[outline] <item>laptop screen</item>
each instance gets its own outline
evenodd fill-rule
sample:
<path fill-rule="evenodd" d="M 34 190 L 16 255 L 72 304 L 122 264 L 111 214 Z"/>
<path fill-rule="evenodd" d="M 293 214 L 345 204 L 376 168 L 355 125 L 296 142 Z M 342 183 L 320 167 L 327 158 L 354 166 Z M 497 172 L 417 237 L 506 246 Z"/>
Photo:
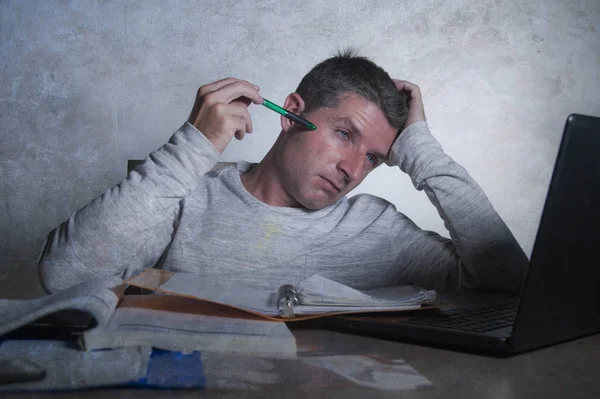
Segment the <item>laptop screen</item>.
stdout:
<path fill-rule="evenodd" d="M 567 119 L 531 258 L 527 279 L 522 292 L 520 307 L 514 330 L 514 345 L 526 347 L 542 345 L 595 332 L 600 329 L 600 259 L 597 252 L 600 247 L 600 118 L 573 114 Z"/>

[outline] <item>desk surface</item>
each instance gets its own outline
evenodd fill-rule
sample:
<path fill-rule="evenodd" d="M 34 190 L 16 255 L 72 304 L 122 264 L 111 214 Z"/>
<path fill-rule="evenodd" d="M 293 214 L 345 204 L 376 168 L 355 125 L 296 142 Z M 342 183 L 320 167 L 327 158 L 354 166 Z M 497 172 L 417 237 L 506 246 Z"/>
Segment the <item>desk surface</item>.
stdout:
<path fill-rule="evenodd" d="M 186 398 L 190 397 L 249 398 L 284 397 L 289 399 L 310 397 L 337 398 L 502 398 L 600 398 L 600 334 L 505 359 L 493 358 L 394 342 L 330 331 L 307 329 L 294 329 L 299 349 L 298 360 L 277 360 L 236 357 L 232 355 L 202 354 L 208 388 L 201 391 L 181 391 L 115 389 L 85 390 L 85 398 L 126 397 Z M 13 394 L 4 397 L 82 397 L 82 391 L 73 393 Z"/>

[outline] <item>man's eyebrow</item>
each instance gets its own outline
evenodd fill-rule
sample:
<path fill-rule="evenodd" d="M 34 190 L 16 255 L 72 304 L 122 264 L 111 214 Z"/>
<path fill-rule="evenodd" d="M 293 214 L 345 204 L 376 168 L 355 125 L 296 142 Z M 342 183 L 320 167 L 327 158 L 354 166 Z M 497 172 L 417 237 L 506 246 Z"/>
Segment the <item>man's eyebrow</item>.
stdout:
<path fill-rule="evenodd" d="M 349 117 L 333 117 L 329 120 L 336 122 L 341 122 L 349 126 L 350 126 L 351 130 L 360 137 L 363 136 L 361 132 Z M 373 155 L 377 156 L 381 161 L 385 160 L 387 156 L 376 150 L 375 151 L 371 151 Z"/>

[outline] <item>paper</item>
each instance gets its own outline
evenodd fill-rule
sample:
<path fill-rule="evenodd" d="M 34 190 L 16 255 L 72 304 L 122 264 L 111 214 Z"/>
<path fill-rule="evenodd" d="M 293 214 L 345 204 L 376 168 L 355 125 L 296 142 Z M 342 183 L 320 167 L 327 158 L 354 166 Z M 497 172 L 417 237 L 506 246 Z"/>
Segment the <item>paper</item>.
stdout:
<path fill-rule="evenodd" d="M 328 304 L 340 306 L 348 305 L 369 306 L 419 305 L 423 303 L 429 303 L 435 299 L 436 292 L 431 290 L 426 290 L 412 286 L 400 286 L 386 287 L 365 291 L 359 291 L 325 278 L 316 274 L 301 282 L 298 286 L 300 303 L 303 305 L 326 305 Z"/>
<path fill-rule="evenodd" d="M 306 305 L 312 305 L 332 303 L 338 304 L 341 300 L 347 303 L 362 303 L 371 300 L 370 296 L 344 285 L 315 274 L 300 283 L 297 288 L 301 302 Z"/>
<path fill-rule="evenodd" d="M 388 311 L 411 310 L 420 308 L 422 304 L 431 303 L 435 298 L 437 292 L 410 286 L 401 286 L 387 287 L 365 291 L 356 290 L 315 274 L 298 285 L 299 306 L 295 306 L 293 310 L 295 315 L 318 314 L 333 312 L 362 312 L 371 311 L 375 312 Z"/>
<path fill-rule="evenodd" d="M 294 315 L 319 314 L 337 312 L 363 311 L 368 307 L 370 311 L 387 311 L 417 309 L 424 303 L 429 303 L 435 299 L 436 292 L 408 286 L 388 287 L 362 292 L 335 282 L 318 275 L 314 275 L 298 285 L 301 306 L 294 306 Z M 248 310 L 270 316 L 278 316 L 279 312 L 275 290 L 270 292 L 251 285 L 242 285 L 237 281 L 208 278 L 189 273 L 175 273 L 171 279 L 160 286 L 161 290 L 195 297 Z"/>
<path fill-rule="evenodd" d="M 125 297 L 108 324 L 84 333 L 83 338 L 86 349 L 109 348 L 124 346 L 147 345 L 161 349 L 188 353 L 195 350 L 206 352 L 227 352 L 279 358 L 296 358 L 296 340 L 285 324 L 269 321 L 257 316 L 243 318 L 215 316 L 193 312 L 197 308 L 207 303 L 188 298 L 154 295 Z M 185 306 L 173 306 L 181 303 Z"/>
<path fill-rule="evenodd" d="M 350 288 L 319 275 L 314 275 L 297 285 L 301 304 L 293 307 L 294 316 L 303 315 L 305 319 L 310 315 L 334 314 L 360 312 L 412 310 L 420 308 L 422 304 L 431 303 L 435 298 L 437 292 L 410 286 L 387 287 L 363 292 Z M 249 282 L 243 283 L 238 280 L 208 277 L 185 272 L 171 273 L 150 269 L 128 281 L 130 284 L 166 293 L 191 297 L 226 305 L 245 310 L 275 320 L 281 320 L 277 300 L 277 291 L 279 287 L 266 288 Z M 144 274 L 161 274 L 160 283 L 152 276 L 145 277 Z"/>
<path fill-rule="evenodd" d="M 90 280 L 54 294 L 32 299 L 20 300 L 10 300 L 0 299 L 0 336 L 15 329 L 37 320 L 43 317 L 65 309 L 74 310 L 80 310 L 93 316 L 98 324 L 104 323 L 110 318 L 119 298 L 114 287 L 119 287 L 123 281 L 117 277 L 110 277 L 106 278 L 98 278 Z"/>
<path fill-rule="evenodd" d="M 174 273 L 170 279 L 159 287 L 161 291 L 177 294 L 185 295 L 235 307 L 270 316 L 278 316 L 279 313 L 276 302 L 276 295 L 275 290 L 279 287 L 274 287 L 273 291 L 265 290 L 250 284 L 241 285 L 239 281 L 213 278 L 209 278 L 192 273 Z"/>
<path fill-rule="evenodd" d="M 433 385 L 429 380 L 419 373 L 411 366 L 401 359 L 394 359 L 390 361 L 383 361 L 379 358 L 374 356 L 356 355 L 331 355 L 329 356 L 318 356 L 308 357 L 301 359 L 304 363 L 329 370 L 361 386 L 386 391 L 401 391 L 412 390 L 422 387 L 429 387 Z"/>

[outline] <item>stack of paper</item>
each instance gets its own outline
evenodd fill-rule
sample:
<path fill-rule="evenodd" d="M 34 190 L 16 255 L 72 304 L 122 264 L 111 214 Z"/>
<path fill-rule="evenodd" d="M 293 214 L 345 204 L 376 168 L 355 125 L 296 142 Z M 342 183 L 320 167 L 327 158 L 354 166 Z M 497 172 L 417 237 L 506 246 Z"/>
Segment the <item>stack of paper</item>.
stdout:
<path fill-rule="evenodd" d="M 357 290 L 318 275 L 314 275 L 299 284 L 297 288 L 300 305 L 294 307 L 294 314 L 298 315 L 307 314 L 315 314 L 333 312 L 345 312 L 358 311 L 362 312 L 373 311 L 387 311 L 416 309 L 421 307 L 421 305 L 430 303 L 436 298 L 436 291 L 428 290 L 413 286 L 393 286 L 364 291 Z"/>

